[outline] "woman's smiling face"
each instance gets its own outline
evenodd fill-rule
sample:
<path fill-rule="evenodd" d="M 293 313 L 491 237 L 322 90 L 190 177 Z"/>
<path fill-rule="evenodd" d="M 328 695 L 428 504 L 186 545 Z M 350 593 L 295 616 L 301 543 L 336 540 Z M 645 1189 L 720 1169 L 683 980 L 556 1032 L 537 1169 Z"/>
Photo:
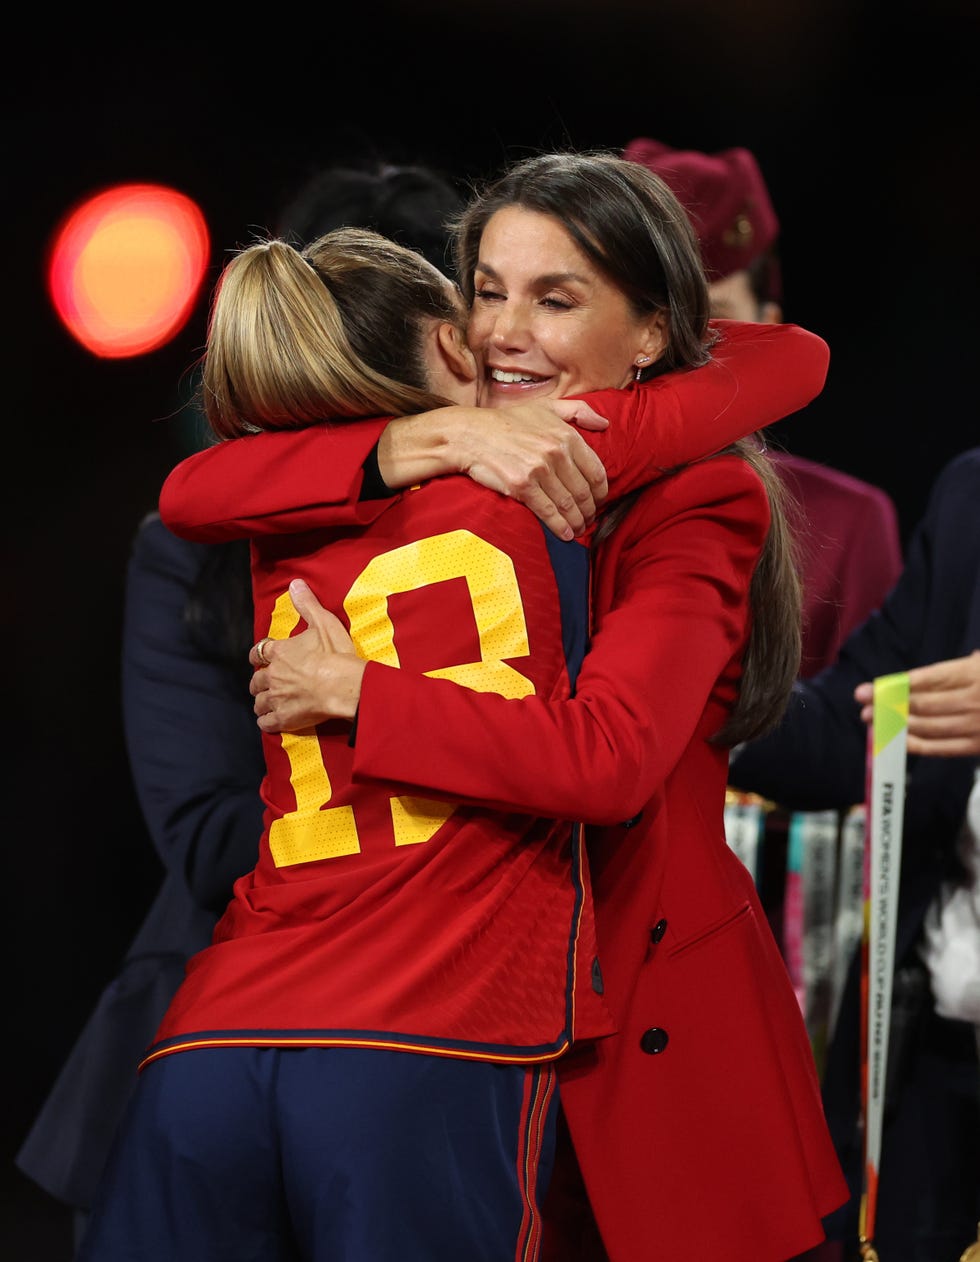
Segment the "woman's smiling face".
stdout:
<path fill-rule="evenodd" d="M 532 399 L 564 397 L 607 388 L 620 388 L 631 382 L 638 354 L 658 358 L 666 345 L 662 315 L 637 317 L 625 294 L 599 271 L 555 217 L 510 205 L 491 216 L 481 237 L 467 337 L 482 369 L 481 403 L 490 407 Z"/>

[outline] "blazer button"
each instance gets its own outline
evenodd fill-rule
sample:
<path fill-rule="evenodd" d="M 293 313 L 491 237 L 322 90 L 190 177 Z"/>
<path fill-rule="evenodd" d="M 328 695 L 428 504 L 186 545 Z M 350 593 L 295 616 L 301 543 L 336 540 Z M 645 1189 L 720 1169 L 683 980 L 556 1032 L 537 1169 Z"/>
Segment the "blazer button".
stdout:
<path fill-rule="evenodd" d="M 640 1041 L 641 1050 L 646 1054 L 655 1055 L 664 1051 L 668 1043 L 668 1036 L 666 1031 L 657 1027 L 653 1027 L 644 1032 Z"/>
<path fill-rule="evenodd" d="M 667 920 L 662 918 L 657 923 L 650 931 L 650 936 L 652 943 L 656 944 L 660 942 L 666 933 L 667 927 Z"/>

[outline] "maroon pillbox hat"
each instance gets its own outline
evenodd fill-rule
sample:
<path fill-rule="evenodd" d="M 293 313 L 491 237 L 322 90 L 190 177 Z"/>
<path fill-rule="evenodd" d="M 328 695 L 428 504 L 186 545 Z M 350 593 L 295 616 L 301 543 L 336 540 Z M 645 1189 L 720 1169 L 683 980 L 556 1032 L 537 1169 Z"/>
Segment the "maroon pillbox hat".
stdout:
<path fill-rule="evenodd" d="M 698 233 L 705 269 L 709 280 L 719 280 L 749 265 L 774 244 L 779 232 L 779 224 L 757 162 L 751 152 L 743 148 L 733 148 L 711 155 L 695 151 L 676 150 L 657 141 L 641 137 L 631 140 L 624 150 L 622 157 L 646 167 L 663 179 L 687 210 Z"/>

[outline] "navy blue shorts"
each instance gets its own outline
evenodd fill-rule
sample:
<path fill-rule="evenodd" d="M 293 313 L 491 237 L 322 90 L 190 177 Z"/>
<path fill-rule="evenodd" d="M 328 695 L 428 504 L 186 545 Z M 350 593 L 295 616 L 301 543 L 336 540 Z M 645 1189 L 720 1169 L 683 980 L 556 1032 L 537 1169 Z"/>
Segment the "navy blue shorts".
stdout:
<path fill-rule="evenodd" d="M 75 1262 L 531 1262 L 540 1256 L 541 1207 L 553 1167 L 557 1100 L 554 1065 L 502 1065 L 412 1053 L 348 1048 L 218 1048 L 190 1050 L 165 1056 L 144 1069 L 100 1186 Z"/>

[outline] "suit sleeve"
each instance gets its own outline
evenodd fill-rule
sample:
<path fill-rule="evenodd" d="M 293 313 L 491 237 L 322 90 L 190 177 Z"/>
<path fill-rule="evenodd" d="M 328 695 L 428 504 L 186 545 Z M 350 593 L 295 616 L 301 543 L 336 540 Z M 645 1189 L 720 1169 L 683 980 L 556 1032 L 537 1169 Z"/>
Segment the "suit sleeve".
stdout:
<path fill-rule="evenodd" d="M 774 733 L 733 750 L 729 781 L 737 788 L 758 793 L 792 810 L 842 809 L 864 801 L 867 730 L 853 696 L 855 686 L 878 677 L 964 654 L 979 646 L 975 620 L 971 635 L 969 607 L 980 608 L 977 579 L 980 568 L 980 532 L 977 528 L 976 497 L 980 490 L 980 448 L 955 460 L 936 481 L 925 515 L 913 533 L 904 570 L 878 611 L 872 613 L 846 640 L 835 662 L 809 680 L 799 682 L 784 718 Z M 910 782 L 921 772 L 949 760 L 909 759 Z"/>
<path fill-rule="evenodd" d="M 615 824 L 639 812 L 662 784 L 697 731 L 705 738 L 720 727 L 734 694 L 737 658 L 747 630 L 749 582 L 768 526 L 768 505 L 755 473 L 738 458 L 721 457 L 689 469 L 644 492 L 619 528 L 630 532 L 621 549 L 616 606 L 603 618 L 579 674 L 575 698 L 562 702 L 536 696 L 513 700 L 375 663 L 366 666 L 358 715 L 354 778 L 396 781 L 414 790 L 487 806 L 598 824 Z"/>
<path fill-rule="evenodd" d="M 262 828 L 263 806 L 259 792 L 264 770 L 261 743 L 248 691 L 248 670 L 236 671 L 218 656 L 207 657 L 192 640 L 183 614 L 188 594 L 200 571 L 207 549 L 172 536 L 154 514 L 143 522 L 135 540 L 128 567 L 125 596 L 122 673 L 123 714 L 126 746 L 137 797 L 157 853 L 167 871 L 181 873 L 195 902 L 217 914 L 225 908 L 234 880 L 255 865 Z"/>
<path fill-rule="evenodd" d="M 717 321 L 720 336 L 709 363 L 701 368 L 674 372 L 630 389 L 595 392 L 584 397 L 613 423 L 606 432 L 581 431 L 606 466 L 610 502 L 680 464 L 707 456 L 805 406 L 823 389 L 830 355 L 824 339 L 795 325 L 773 325 Z M 387 422 L 381 420 L 315 426 L 230 440 L 184 459 L 165 480 L 158 505 L 164 522 L 179 536 L 208 542 L 267 533 L 287 533 L 336 524 L 365 524 L 383 511 L 384 501 L 359 501 L 364 461 Z"/>

